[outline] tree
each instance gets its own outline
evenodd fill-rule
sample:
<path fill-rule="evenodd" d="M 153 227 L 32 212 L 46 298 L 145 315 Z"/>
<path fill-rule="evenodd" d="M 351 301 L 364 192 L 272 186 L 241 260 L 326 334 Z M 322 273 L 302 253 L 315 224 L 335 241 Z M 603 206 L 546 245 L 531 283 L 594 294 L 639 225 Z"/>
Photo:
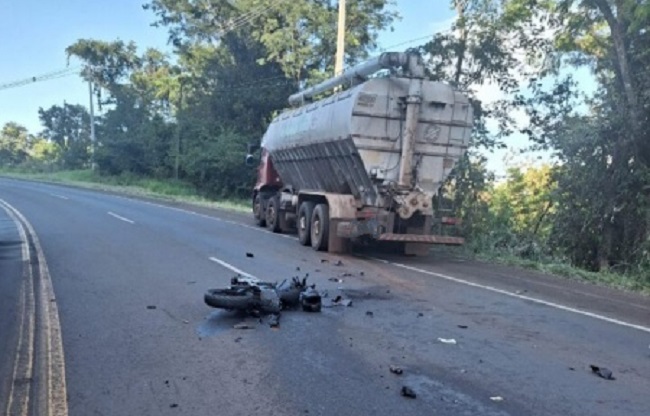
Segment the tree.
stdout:
<path fill-rule="evenodd" d="M 27 160 L 30 143 L 32 139 L 25 127 L 14 122 L 7 122 L 0 131 L 0 163 L 4 166 L 15 166 Z"/>
<path fill-rule="evenodd" d="M 153 11 L 158 18 L 156 25 L 169 27 L 170 40 L 181 49 L 198 42 L 217 44 L 222 41 L 225 34 L 244 30 L 250 34 L 251 39 L 261 44 L 266 52 L 257 58 L 259 63 L 273 62 L 278 63 L 289 78 L 296 80 L 304 80 L 308 78 L 319 78 L 332 72 L 336 46 L 337 5 L 328 0 L 218 0 L 207 2 L 196 2 L 189 0 L 153 0 L 143 7 Z M 346 62 L 351 63 L 366 57 L 369 51 L 375 48 L 379 31 L 387 29 L 398 15 L 387 8 L 393 3 L 389 0 L 357 0 L 347 4 L 346 45 Z"/>
<path fill-rule="evenodd" d="M 78 105 L 71 105 L 66 103 L 62 106 L 55 105 L 46 110 L 39 108 L 39 118 L 45 129 L 41 135 L 58 146 L 62 151 L 61 157 L 63 167 L 67 169 L 79 169 L 85 167 L 89 163 L 90 129 L 90 117 L 84 106 Z"/>

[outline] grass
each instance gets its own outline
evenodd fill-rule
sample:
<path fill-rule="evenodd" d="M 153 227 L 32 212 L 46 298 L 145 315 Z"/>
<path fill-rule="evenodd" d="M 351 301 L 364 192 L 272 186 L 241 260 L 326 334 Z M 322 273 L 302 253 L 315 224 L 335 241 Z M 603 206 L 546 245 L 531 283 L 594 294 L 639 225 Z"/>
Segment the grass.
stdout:
<path fill-rule="evenodd" d="M 54 183 L 60 183 L 85 188 L 113 192 L 133 196 L 151 198 L 168 201 L 187 203 L 197 206 L 243 212 L 250 212 L 250 205 L 247 201 L 234 199 L 215 200 L 202 196 L 192 185 L 182 181 L 170 180 L 160 180 L 129 175 L 111 176 L 100 175 L 91 170 L 56 171 L 49 173 L 37 173 L 14 170 L 0 170 L 0 176 Z"/>
<path fill-rule="evenodd" d="M 641 272 L 637 274 L 627 274 L 604 271 L 595 272 L 581 269 L 571 265 L 553 260 L 527 260 L 513 254 L 498 252 L 480 252 L 473 255 L 476 258 L 485 261 L 539 271 L 543 273 L 576 280 L 580 280 L 624 290 L 641 293 L 645 295 L 650 295 L 650 280 L 646 274 Z"/>

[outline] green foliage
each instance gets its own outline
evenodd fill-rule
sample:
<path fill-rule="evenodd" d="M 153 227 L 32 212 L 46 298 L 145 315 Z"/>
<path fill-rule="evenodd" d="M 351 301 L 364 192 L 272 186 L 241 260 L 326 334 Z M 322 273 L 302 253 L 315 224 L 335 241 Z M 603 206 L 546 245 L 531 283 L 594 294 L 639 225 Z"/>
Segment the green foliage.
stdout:
<path fill-rule="evenodd" d="M 0 131 L 0 166 L 15 166 L 27 160 L 29 153 L 29 147 L 32 139 L 25 127 L 13 122 L 7 122 Z"/>

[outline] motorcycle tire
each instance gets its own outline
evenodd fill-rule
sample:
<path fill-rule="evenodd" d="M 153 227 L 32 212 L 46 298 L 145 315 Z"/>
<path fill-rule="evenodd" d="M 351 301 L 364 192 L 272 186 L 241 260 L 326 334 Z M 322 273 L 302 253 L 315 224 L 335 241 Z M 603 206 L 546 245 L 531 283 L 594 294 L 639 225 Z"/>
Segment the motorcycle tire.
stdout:
<path fill-rule="evenodd" d="M 204 302 L 209 306 L 216 308 L 232 310 L 248 310 L 256 307 L 258 303 L 254 294 L 249 291 L 238 289 L 209 289 L 204 296 Z"/>

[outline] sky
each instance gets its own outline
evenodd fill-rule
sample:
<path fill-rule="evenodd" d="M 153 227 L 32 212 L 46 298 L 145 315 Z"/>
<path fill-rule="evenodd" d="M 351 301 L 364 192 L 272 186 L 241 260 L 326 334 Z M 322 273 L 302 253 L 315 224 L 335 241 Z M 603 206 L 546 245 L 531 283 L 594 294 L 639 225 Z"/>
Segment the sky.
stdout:
<path fill-rule="evenodd" d="M 43 129 L 38 120 L 38 107 L 46 108 L 64 103 L 88 105 L 88 86 L 76 75 L 38 82 L 15 88 L 1 89 L 2 85 L 66 68 L 69 64 L 74 67 L 78 62 L 67 62 L 65 48 L 81 38 L 134 41 L 142 51 L 148 47 L 169 51 L 166 29 L 151 27 L 155 17 L 151 11 L 142 9 L 143 0 L 0 0 L 0 106 L 0 127 L 9 121 L 15 121 L 27 127 L 30 132 L 35 133 Z M 449 28 L 454 16 L 447 0 L 396 0 L 396 6 L 402 18 L 393 25 L 393 30 L 379 33 L 379 48 L 401 50 L 424 42 L 422 38 Z M 501 174 L 504 170 L 503 158 L 509 151 L 500 151 L 488 156 L 488 168 Z M 525 139 L 520 136 L 508 139 L 509 150 L 526 147 Z M 478 94 L 487 100 L 495 98 L 493 86 L 486 85 Z"/>

